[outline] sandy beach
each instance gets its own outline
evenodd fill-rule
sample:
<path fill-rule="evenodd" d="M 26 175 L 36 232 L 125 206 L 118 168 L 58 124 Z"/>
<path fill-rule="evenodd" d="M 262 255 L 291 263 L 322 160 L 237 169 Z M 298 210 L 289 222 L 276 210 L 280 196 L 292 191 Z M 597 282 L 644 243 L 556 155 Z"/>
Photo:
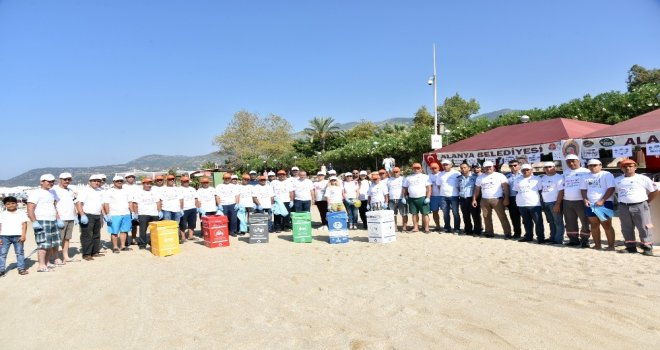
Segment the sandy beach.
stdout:
<path fill-rule="evenodd" d="M 368 244 L 366 230 L 351 231 L 352 242 L 342 245 L 327 244 L 327 232 L 316 230 L 313 244 L 292 243 L 291 233 L 271 234 L 269 244 L 248 244 L 245 238 L 231 238 L 231 247 L 210 249 L 198 242 L 185 242 L 179 255 L 155 258 L 148 250 L 111 254 L 91 262 L 73 262 L 50 273 L 36 273 L 36 254 L 29 259 L 30 275 L 20 277 L 14 268 L 0 281 L 0 297 L 5 324 L 2 349 L 219 349 L 443 349 L 447 348 L 496 349 L 660 349 L 660 260 L 643 256 L 509 241 L 432 233 L 398 234 L 396 243 Z M 26 255 L 35 247 L 33 234 L 28 232 Z M 75 232 L 72 247 L 79 247 L 79 234 Z M 15 268 L 13 249 L 9 254 L 8 263 Z M 102 229 L 102 239 L 107 242 L 110 236 Z M 617 232 L 618 245 L 623 237 Z"/>

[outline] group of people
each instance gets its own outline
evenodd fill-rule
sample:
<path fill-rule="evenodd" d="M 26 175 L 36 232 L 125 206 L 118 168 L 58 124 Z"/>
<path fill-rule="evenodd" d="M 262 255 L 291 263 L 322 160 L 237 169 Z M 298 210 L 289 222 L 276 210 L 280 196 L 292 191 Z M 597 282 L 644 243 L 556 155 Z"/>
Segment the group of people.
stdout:
<path fill-rule="evenodd" d="M 328 212 L 343 211 L 347 212 L 349 229 L 357 229 L 359 218 L 363 229 L 367 229 L 366 211 L 392 209 L 398 232 L 409 232 L 430 232 L 430 213 L 436 229 L 447 233 L 494 237 L 493 211 L 501 223 L 504 238 L 527 242 L 535 240 L 540 244 L 564 244 L 564 233 L 568 238 L 568 246 L 589 247 L 589 237 L 593 239 L 595 249 L 601 249 L 601 226 L 605 234 L 608 250 L 614 250 L 614 229 L 611 222 L 614 194 L 618 196 L 621 230 L 625 240 L 625 252 L 636 253 L 640 247 L 644 255 L 654 255 L 649 204 L 658 192 L 650 178 L 636 173 L 637 164 L 630 158 L 619 163 L 624 175 L 615 178 L 612 173 L 603 170 L 599 159 L 590 159 L 585 169 L 576 155 L 567 155 L 567 168 L 559 175 L 553 162 L 545 162 L 542 176 L 534 176 L 532 166 L 515 160 L 509 162 L 510 173 L 504 175 L 489 161 L 471 166 L 463 162 L 457 171 L 449 159 L 430 165 L 430 173 L 425 175 L 421 163 L 412 164 L 412 174 L 405 177 L 397 166 L 370 173 L 358 170 L 338 174 L 336 170 L 320 171 L 312 182 L 305 172 L 296 167 L 259 176 L 255 170 L 241 176 L 225 172 L 222 184 L 212 187 L 208 177 L 199 178 L 199 188 L 192 187 L 187 176 L 180 177 L 178 186 L 174 175 L 146 177 L 137 185 L 135 175 L 114 176 L 110 188 L 104 188 L 105 174 L 90 175 L 88 185 L 76 194 L 69 186 L 72 180 L 71 173 L 61 173 L 57 185 L 52 174 L 43 174 L 40 179 L 40 186 L 28 195 L 27 214 L 17 210 L 17 198 L 9 197 L 2 199 L 7 210 L 0 214 L 0 276 L 4 275 L 6 259 L 10 246 L 15 246 L 18 274 L 26 274 L 23 249 L 28 223 L 33 228 L 38 251 L 38 272 L 51 272 L 57 266 L 76 261 L 68 255 L 74 226 L 79 223 L 82 259 L 89 261 L 104 256 L 101 250 L 101 228 L 106 224 L 114 253 L 131 250 L 130 244 L 142 249 L 149 245 L 148 226 L 151 221 L 172 220 L 179 222 L 180 241 L 193 240 L 198 217 L 206 215 L 227 215 L 230 236 L 245 235 L 247 225 L 238 223 L 254 212 L 270 214 L 270 231 L 280 232 L 291 228 L 290 212 L 310 212 L 314 205 L 319 210 L 323 230 L 328 230 L 326 216 Z M 550 228 L 546 236 L 543 213 Z M 638 230 L 639 242 L 635 237 L 634 229 Z M 443 217 L 443 226 L 440 222 L 440 211 Z M 412 214 L 412 228 L 408 223 Z"/>

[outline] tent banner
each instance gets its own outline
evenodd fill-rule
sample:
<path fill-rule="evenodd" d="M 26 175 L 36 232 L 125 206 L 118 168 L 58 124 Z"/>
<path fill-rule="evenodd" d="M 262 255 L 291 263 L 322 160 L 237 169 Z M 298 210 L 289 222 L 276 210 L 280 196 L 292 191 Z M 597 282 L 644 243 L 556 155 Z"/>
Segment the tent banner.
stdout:
<path fill-rule="evenodd" d="M 428 165 L 434 162 L 438 162 L 443 159 L 450 159 L 456 164 L 465 161 L 469 163 L 478 160 L 488 160 L 501 158 L 504 162 L 510 159 L 527 159 L 527 155 L 531 155 L 534 160 L 541 154 L 547 154 L 560 149 L 561 143 L 559 142 L 548 143 L 535 145 L 528 145 L 515 147 L 472 151 L 448 152 L 443 152 L 440 150 L 437 152 L 431 152 L 424 155 L 425 160 Z"/>
<path fill-rule="evenodd" d="M 659 143 L 660 137 L 660 131 L 650 131 L 641 133 L 615 136 L 598 138 L 584 139 L 583 138 L 582 143 L 585 148 L 593 148 L 610 149 L 619 146 L 636 146 L 645 147 L 646 144 Z"/>

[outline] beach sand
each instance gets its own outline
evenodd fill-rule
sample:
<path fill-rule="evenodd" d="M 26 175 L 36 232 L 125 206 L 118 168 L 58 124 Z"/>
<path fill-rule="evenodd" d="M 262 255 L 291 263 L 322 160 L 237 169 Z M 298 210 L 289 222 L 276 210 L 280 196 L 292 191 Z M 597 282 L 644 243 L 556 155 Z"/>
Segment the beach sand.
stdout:
<path fill-rule="evenodd" d="M 0 302 L 3 318 L 2 349 L 215 349 L 219 348 L 318 349 L 622 349 L 660 349 L 660 260 L 645 256 L 508 241 L 433 233 L 398 234 L 397 241 L 389 244 L 368 244 L 366 230 L 351 231 L 352 242 L 342 245 L 327 244 L 327 232 L 316 230 L 313 244 L 291 243 L 291 233 L 271 234 L 270 244 L 250 245 L 243 239 L 231 238 L 231 247 L 210 249 L 200 243 L 186 242 L 178 256 L 156 257 L 146 250 L 111 254 L 93 261 L 70 263 L 51 273 L 36 273 L 36 254 L 31 257 L 29 276 L 19 276 L 14 268 L 0 282 Z M 26 244 L 26 255 L 36 246 L 31 231 Z M 71 245 L 79 247 L 77 228 Z M 108 242 L 109 236 L 103 227 L 102 238 Z M 13 249 L 8 260 L 15 267 Z"/>

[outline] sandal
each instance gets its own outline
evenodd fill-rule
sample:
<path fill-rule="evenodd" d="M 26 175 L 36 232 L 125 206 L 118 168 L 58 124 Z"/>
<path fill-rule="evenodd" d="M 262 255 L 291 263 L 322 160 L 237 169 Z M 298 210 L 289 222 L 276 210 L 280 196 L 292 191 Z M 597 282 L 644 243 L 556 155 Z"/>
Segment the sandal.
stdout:
<path fill-rule="evenodd" d="M 50 272 L 55 271 L 50 268 L 46 267 L 40 267 L 42 268 L 38 268 L 37 272 Z"/>
<path fill-rule="evenodd" d="M 113 253 L 118 254 L 120 253 L 120 250 L 118 248 L 114 248 L 112 249 Z"/>
<path fill-rule="evenodd" d="M 129 247 L 125 247 L 120 250 L 122 251 L 130 251 L 133 249 Z"/>
<path fill-rule="evenodd" d="M 53 269 L 57 266 L 51 263 L 48 263 L 46 267 L 49 269 Z"/>
<path fill-rule="evenodd" d="M 27 275 L 29 272 L 27 270 L 23 269 L 19 269 L 18 272 L 19 275 Z"/>

